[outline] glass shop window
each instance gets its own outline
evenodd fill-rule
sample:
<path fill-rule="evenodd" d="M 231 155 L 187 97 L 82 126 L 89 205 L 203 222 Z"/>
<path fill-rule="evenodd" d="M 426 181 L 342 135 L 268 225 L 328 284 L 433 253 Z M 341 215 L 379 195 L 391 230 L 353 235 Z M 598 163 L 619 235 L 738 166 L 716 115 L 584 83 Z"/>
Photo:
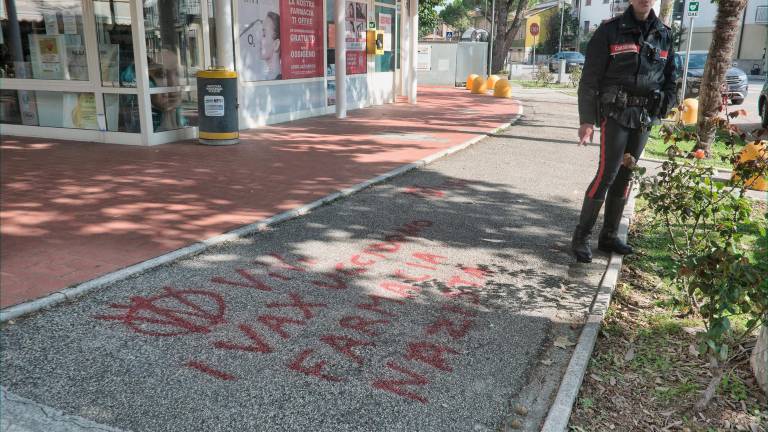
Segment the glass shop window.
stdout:
<path fill-rule="evenodd" d="M 101 80 L 103 87 L 136 87 L 136 76 L 134 66 L 133 43 L 129 0 L 94 0 L 95 23 L 98 43 Z"/>
<path fill-rule="evenodd" d="M 6 0 L 2 0 L 0 14 L 0 78 L 44 79 L 49 80 L 89 80 L 84 39 L 82 5 L 80 1 L 7 0 Z"/>
<path fill-rule="evenodd" d="M 75 129 L 86 129 L 95 130 L 99 129 L 99 121 L 96 111 L 95 95 L 91 93 L 80 93 L 22 90 L 2 90 L 0 94 L 0 123 L 34 126 Z"/>
<path fill-rule="evenodd" d="M 197 72 L 204 68 L 203 61 L 203 48 L 201 6 L 200 0 L 143 0 L 144 10 L 145 36 L 149 69 L 150 87 L 167 87 L 195 85 L 196 81 L 195 77 Z"/>

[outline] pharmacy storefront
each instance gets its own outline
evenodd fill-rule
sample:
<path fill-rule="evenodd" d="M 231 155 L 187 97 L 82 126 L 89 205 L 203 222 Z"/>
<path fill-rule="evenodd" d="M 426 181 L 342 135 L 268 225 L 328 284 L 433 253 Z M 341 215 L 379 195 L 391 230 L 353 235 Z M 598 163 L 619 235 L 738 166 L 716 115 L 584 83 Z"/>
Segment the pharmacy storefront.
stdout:
<path fill-rule="evenodd" d="M 408 95 L 415 102 L 415 75 L 408 72 L 412 63 L 410 28 L 417 28 L 416 1 L 379 0 L 0 0 L 0 132 L 4 136 L 26 136 L 138 145 L 153 145 L 197 137 L 198 109 L 196 73 L 217 65 L 238 72 L 239 129 L 332 113 L 344 118 L 347 109 L 394 102 L 395 95 Z"/>

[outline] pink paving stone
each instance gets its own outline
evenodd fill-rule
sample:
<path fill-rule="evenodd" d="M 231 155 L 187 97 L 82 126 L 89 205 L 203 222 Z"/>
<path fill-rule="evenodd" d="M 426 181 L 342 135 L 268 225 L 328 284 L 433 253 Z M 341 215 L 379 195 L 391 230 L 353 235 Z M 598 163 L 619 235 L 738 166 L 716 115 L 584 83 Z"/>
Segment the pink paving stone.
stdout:
<path fill-rule="evenodd" d="M 515 101 L 470 94 L 466 90 L 442 87 L 420 87 L 418 106 L 399 103 L 352 111 L 344 121 L 331 116 L 316 117 L 242 132 L 240 145 L 221 147 L 202 146 L 190 141 L 151 147 L 128 146 L 3 136 L 0 157 L 1 202 L 0 207 L 0 306 L 5 307 L 37 298 L 70 286 L 301 205 L 471 139 L 510 121 L 519 108 Z M 424 140 L 399 139 L 398 134 L 419 134 Z"/>

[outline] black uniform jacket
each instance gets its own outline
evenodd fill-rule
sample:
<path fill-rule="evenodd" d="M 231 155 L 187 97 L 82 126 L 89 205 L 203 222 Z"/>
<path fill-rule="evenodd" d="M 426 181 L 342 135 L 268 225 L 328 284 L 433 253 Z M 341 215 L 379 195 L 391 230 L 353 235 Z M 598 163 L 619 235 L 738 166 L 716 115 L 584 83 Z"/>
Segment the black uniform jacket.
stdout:
<path fill-rule="evenodd" d="M 641 127 L 641 115 L 644 107 L 633 106 L 617 110 L 605 105 L 605 96 L 622 89 L 630 96 L 647 97 L 657 89 L 664 93 L 661 115 L 665 115 L 668 109 L 676 104 L 675 64 L 671 29 L 663 24 L 652 10 L 646 21 L 640 22 L 635 19 L 631 5 L 622 15 L 606 21 L 599 26 L 588 44 L 584 69 L 578 91 L 578 100 L 580 123 L 596 124 L 601 118 L 598 109 L 603 108 L 603 116 L 610 116 L 626 127 L 634 128 Z M 600 100 L 602 96 L 604 104 L 601 108 Z"/>

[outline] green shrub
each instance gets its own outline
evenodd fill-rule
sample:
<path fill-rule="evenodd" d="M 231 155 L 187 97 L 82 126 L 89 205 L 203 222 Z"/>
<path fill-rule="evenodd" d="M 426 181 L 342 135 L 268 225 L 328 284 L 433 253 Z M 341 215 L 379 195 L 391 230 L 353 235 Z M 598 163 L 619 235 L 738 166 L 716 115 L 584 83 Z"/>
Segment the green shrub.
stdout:
<path fill-rule="evenodd" d="M 549 70 L 548 65 L 540 65 L 534 74 L 534 81 L 536 81 L 537 85 L 541 86 L 546 87 L 553 83 L 555 78 L 553 74 Z"/>
<path fill-rule="evenodd" d="M 693 132 L 687 131 L 680 124 L 663 127 L 661 133 L 665 141 L 671 143 L 667 150 L 668 157 L 656 176 L 640 178 L 640 197 L 646 200 L 653 222 L 667 233 L 668 246 L 674 263 L 675 281 L 687 295 L 688 307 L 701 315 L 705 323 L 706 333 L 699 350 L 723 362 L 729 357 L 729 340 L 738 342 L 768 319 L 768 276 L 763 263 L 756 258 L 768 256 L 768 246 L 763 242 L 758 242 L 759 251 L 752 253 L 741 248 L 741 240 L 748 229 L 757 230 L 765 237 L 765 221 L 753 219 L 751 201 L 746 197 L 747 183 L 744 179 L 768 174 L 768 162 L 759 160 L 733 168 L 740 175 L 726 184 L 713 179 L 714 169 L 676 147 L 677 142 L 691 139 Z M 726 119 L 721 119 L 718 124 L 724 144 L 731 150 L 730 161 L 738 161 L 737 149 L 744 145 L 744 135 Z M 745 330 L 741 335 L 734 335 L 731 320 L 737 316 L 746 318 Z M 644 169 L 637 169 L 641 177 Z"/>
<path fill-rule="evenodd" d="M 574 65 L 571 71 L 570 76 L 570 82 L 573 87 L 578 87 L 582 74 L 582 67 L 577 65 Z"/>

